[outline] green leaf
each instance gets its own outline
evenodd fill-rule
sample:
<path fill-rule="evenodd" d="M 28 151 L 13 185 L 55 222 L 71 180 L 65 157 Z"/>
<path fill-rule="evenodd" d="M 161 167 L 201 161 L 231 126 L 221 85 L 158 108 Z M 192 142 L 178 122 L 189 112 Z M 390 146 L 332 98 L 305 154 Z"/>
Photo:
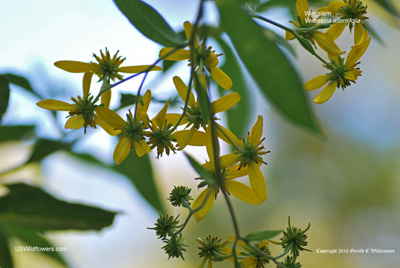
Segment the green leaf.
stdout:
<path fill-rule="evenodd" d="M 197 93 L 197 96 L 200 108 L 200 112 L 202 116 L 205 123 L 207 123 L 210 119 L 210 103 L 207 91 L 200 82 L 196 74 L 194 77 L 193 82 L 197 84 L 196 85 L 195 89 Z"/>
<path fill-rule="evenodd" d="M 100 165 L 104 167 L 109 167 L 109 165 L 107 165 L 103 162 L 97 158 L 90 154 L 86 153 L 79 153 L 71 151 L 66 151 L 72 156 L 78 158 L 81 160 L 88 162 L 92 164 L 96 164 Z"/>
<path fill-rule="evenodd" d="M 31 155 L 27 162 L 26 163 L 36 162 L 40 161 L 49 155 L 57 151 L 58 150 L 66 148 L 72 145 L 70 144 L 66 144 L 59 141 L 50 140 L 46 139 L 38 139 L 36 142 Z"/>
<path fill-rule="evenodd" d="M 282 37 L 273 31 L 266 28 L 264 28 L 264 34 L 267 38 L 284 48 L 291 54 L 295 57 L 297 57 L 296 53 L 292 45 Z"/>
<path fill-rule="evenodd" d="M 252 113 L 252 106 L 250 102 L 249 90 L 245 81 L 238 62 L 234 53 L 229 45 L 221 38 L 216 38 L 216 40 L 221 47 L 224 53 L 225 62 L 221 68 L 223 71 L 231 77 L 233 84 L 231 91 L 239 93 L 241 97 L 240 101 L 232 108 L 226 111 L 228 127 L 232 132 L 238 136 L 241 136 L 247 129 L 249 120 Z M 220 92 L 222 93 L 227 91 L 219 86 Z"/>
<path fill-rule="evenodd" d="M 64 265 L 67 265 L 65 259 L 61 256 L 59 252 L 54 250 L 55 246 L 48 241 L 45 237 L 35 231 L 28 228 L 21 227 L 14 225 L 0 224 L 1 230 L 6 233 L 10 236 L 14 236 L 24 242 L 28 245 L 35 246 L 43 248 L 49 248 L 53 249 L 54 251 L 51 250 L 39 251 Z"/>
<path fill-rule="evenodd" d="M 32 125 L 28 125 L 24 126 L 23 125 L 19 126 L 1 126 L 0 129 L 0 142 L 8 141 L 13 140 L 20 140 L 24 138 L 33 134 L 34 132 L 34 126 Z"/>
<path fill-rule="evenodd" d="M 246 14 L 242 11 L 235 0 L 216 0 L 220 13 L 221 23 L 224 29 L 229 36 L 236 50 L 242 61 L 252 76 L 259 86 L 263 94 L 277 111 L 294 124 L 305 128 L 316 134 L 321 135 L 321 130 L 315 119 L 304 91 L 299 77 L 297 73 L 286 57 L 274 42 L 265 37 L 263 33 L 263 28 L 256 23 Z"/>
<path fill-rule="evenodd" d="M 185 155 L 188 159 L 191 165 L 196 171 L 200 176 L 203 179 L 209 184 L 207 185 L 213 185 L 215 181 L 214 178 L 210 172 L 208 171 L 202 166 L 192 157 L 189 154 L 185 153 Z"/>
<path fill-rule="evenodd" d="M 153 41 L 162 45 L 172 47 L 183 44 L 184 42 L 180 37 L 169 25 L 164 19 L 154 8 L 147 4 L 139 0 L 114 0 L 114 1 L 120 10 L 128 19 L 134 27 L 144 35 Z"/>
<path fill-rule="evenodd" d="M 57 199 L 43 190 L 39 188 L 25 184 L 18 183 L 16 184 L 5 185 L 10 191 L 8 194 L 0 198 L 0 223 L 18 227 L 27 228 L 40 232 L 52 230 L 100 230 L 112 224 L 116 213 L 108 211 L 95 207 L 81 204 L 71 203 Z"/>
<path fill-rule="evenodd" d="M 17 85 L 18 86 L 24 89 L 34 95 L 41 99 L 41 96 L 36 93 L 32 87 L 30 83 L 25 77 L 11 73 L 10 73 L 5 74 L 5 75 L 11 84 Z"/>
<path fill-rule="evenodd" d="M 264 231 L 256 232 L 248 234 L 245 238 L 245 240 L 250 241 L 259 241 L 268 240 L 278 235 L 283 231 L 281 230 L 270 230 L 268 231 Z"/>
<path fill-rule="evenodd" d="M 127 94 L 121 93 L 120 103 L 120 107 L 118 108 L 121 108 L 133 105 L 136 103 L 136 95 L 131 94 Z"/>
<path fill-rule="evenodd" d="M 149 153 L 139 158 L 134 151 L 119 165 L 114 167 L 114 170 L 126 176 L 134 185 L 140 194 L 144 197 L 147 202 L 157 210 L 163 213 L 166 211 L 161 200 L 159 192 L 156 186 L 153 173 L 153 169 L 149 157 Z"/>
<path fill-rule="evenodd" d="M 13 264 L 11 256 L 8 245 L 8 238 L 5 233 L 0 230 L 0 267 L 3 268 L 13 268 Z"/>
<path fill-rule="evenodd" d="M 0 123 L 1 125 L 2 118 L 6 111 L 8 106 L 9 101 L 10 93 L 9 83 L 7 79 L 4 75 L 0 75 Z"/>

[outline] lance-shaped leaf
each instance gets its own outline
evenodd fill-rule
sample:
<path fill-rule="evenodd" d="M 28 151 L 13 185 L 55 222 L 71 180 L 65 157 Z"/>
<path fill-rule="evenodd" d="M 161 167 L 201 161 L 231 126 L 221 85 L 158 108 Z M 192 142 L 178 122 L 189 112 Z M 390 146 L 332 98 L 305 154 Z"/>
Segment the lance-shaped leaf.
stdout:
<path fill-rule="evenodd" d="M 34 132 L 34 126 L 30 125 L 21 125 L 19 126 L 4 126 L 0 127 L 0 142 L 8 141 L 13 140 L 20 140 L 33 134 Z"/>
<path fill-rule="evenodd" d="M 214 178 L 210 172 L 209 172 L 202 166 L 192 157 L 189 154 L 185 153 L 185 155 L 188 159 L 191 165 L 201 177 L 203 179 L 207 182 L 208 185 L 213 185 L 215 182 Z"/>
<path fill-rule="evenodd" d="M 296 71 L 283 53 L 276 44 L 265 36 L 262 28 L 241 10 L 236 0 L 216 0 L 220 13 L 222 27 L 226 31 L 243 63 L 259 86 L 263 95 L 267 98 L 274 108 L 278 111 L 286 118 L 297 125 L 305 128 L 317 134 L 321 134 L 320 128 L 315 120 L 310 106 L 303 89 L 301 81 Z"/>
<path fill-rule="evenodd" d="M 40 232 L 54 230 L 100 230 L 112 224 L 116 213 L 99 208 L 82 204 L 70 203 L 58 199 L 39 188 L 21 183 L 6 185 L 9 190 L 7 195 L 0 197 L 0 224 L 4 224 L 31 229 Z"/>
<path fill-rule="evenodd" d="M 41 97 L 32 87 L 30 83 L 25 77 L 11 73 L 10 73 L 5 74 L 5 75 L 11 84 L 17 85 L 25 90 L 41 99 Z"/>
<path fill-rule="evenodd" d="M 281 231 L 283 230 L 270 230 L 266 231 L 263 231 L 251 233 L 247 235 L 246 235 L 245 239 L 248 241 L 257 241 L 268 240 L 272 238 L 273 238 L 283 232 Z"/>
<path fill-rule="evenodd" d="M 8 245 L 8 237 L 5 233 L 0 230 L 0 267 L 3 268 L 12 268 L 14 267 Z"/>
<path fill-rule="evenodd" d="M 6 111 L 8 106 L 9 101 L 10 93 L 9 83 L 7 79 L 4 75 L 0 75 L 0 125 L 2 120 L 3 115 Z"/>
<path fill-rule="evenodd" d="M 180 37 L 169 25 L 164 19 L 154 8 L 142 1 L 138 0 L 114 0 L 114 1 L 120 10 L 128 19 L 134 27 L 144 35 L 153 41 L 165 46 L 173 47 L 174 46 L 183 44 L 184 42 Z"/>
<path fill-rule="evenodd" d="M 60 149 L 68 148 L 72 144 L 68 144 L 57 141 L 45 139 L 38 139 L 36 142 L 30 157 L 26 163 L 36 162 L 40 161 L 44 158 Z"/>

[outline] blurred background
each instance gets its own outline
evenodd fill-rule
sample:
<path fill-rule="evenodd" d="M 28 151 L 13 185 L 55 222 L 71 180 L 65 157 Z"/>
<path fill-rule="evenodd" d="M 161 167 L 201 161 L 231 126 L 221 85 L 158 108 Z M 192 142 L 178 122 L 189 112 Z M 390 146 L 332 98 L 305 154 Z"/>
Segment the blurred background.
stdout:
<path fill-rule="evenodd" d="M 379 267 L 396 268 L 400 262 L 400 94 L 400 55 L 397 48 L 400 41 L 399 25 L 371 4 L 368 15 L 370 24 L 383 41 L 373 39 L 369 48 L 361 60 L 362 77 L 344 91 L 338 90 L 328 102 L 322 105 L 311 104 L 327 138 L 321 139 L 292 125 L 271 109 L 267 102 L 254 90 L 251 97 L 255 100 L 249 127 L 253 125 L 257 114 L 264 115 L 264 146 L 272 152 L 263 158 L 268 164 L 263 170 L 268 190 L 268 200 L 263 204 L 255 207 L 232 198 L 242 233 L 268 229 L 284 229 L 289 215 L 294 226 L 305 228 L 310 223 L 308 252 L 302 253 L 299 259 L 305 268 L 355 267 L 372 268 Z M 64 255 L 72 268 L 103 267 L 197 267 L 200 262 L 195 238 L 212 234 L 223 238 L 234 233 L 224 202 L 217 200 L 209 215 L 199 223 L 190 222 L 184 234 L 186 243 L 190 246 L 185 255 L 185 260 L 167 259 L 153 230 L 148 230 L 156 221 L 158 214 L 141 196 L 125 177 L 100 166 L 83 162 L 61 151 L 45 159 L 41 165 L 31 165 L 17 172 L 0 178 L 1 182 L 22 181 L 37 184 L 61 199 L 93 205 L 123 213 L 117 216 L 113 225 L 99 232 L 55 232 L 46 234 L 55 245 L 69 248 Z M 142 36 L 119 11 L 112 1 L 79 0 L 61 1 L 40 0 L 34 1 L 22 1 L 1 0 L 0 7 L 2 11 L 0 38 L 0 73 L 13 73 L 26 77 L 45 97 L 67 101 L 82 92 L 82 75 L 64 72 L 52 64 L 59 60 L 92 61 L 92 54 L 106 47 L 112 54 L 119 50 L 119 54 L 127 58 L 125 65 L 150 64 L 157 58 L 160 46 Z M 9 106 L 2 125 L 35 125 L 37 134 L 44 138 L 59 139 L 62 135 L 67 113 L 59 112 L 55 121 L 50 112 L 35 106 L 39 99 L 16 86 L 12 86 Z M 155 154 L 151 155 L 157 185 L 169 213 L 180 214 L 183 220 L 186 212 L 167 205 L 166 198 L 175 184 L 193 187 L 192 196 L 198 196 L 196 174 L 187 163 L 181 152 L 171 156 L 157 159 Z M 174 29 L 181 29 L 184 21 L 195 21 L 198 2 L 182 0 L 167 1 L 147 0 L 161 13 Z M 111 166 L 113 151 L 117 141 L 100 129 L 90 131 L 74 148 L 77 152 L 91 153 Z M 29 156 L 33 144 L 28 141 L 0 143 L 0 172 L 19 165 Z M 151 88 L 156 98 L 165 99 L 175 92 L 171 76 L 187 77 L 186 61 L 169 70 L 170 79 L 158 80 L 159 74 L 151 73 L 144 87 Z M 326 72 L 319 62 L 293 42 L 297 57 L 290 56 L 297 65 L 304 82 Z M 16 267 L 63 267 L 51 259 L 40 254 L 11 250 Z M 318 254 L 316 249 L 367 249 L 394 249 L 396 254 Z M 278 8 L 265 13 L 268 17 L 286 25 L 291 18 L 286 10 Z M 141 80 L 134 79 L 116 88 L 114 92 L 135 93 Z M 338 39 L 338 46 L 349 52 L 353 40 L 348 32 Z M 212 1 L 207 1 L 206 11 L 210 24 L 218 20 Z M 190 152 L 202 163 L 207 157 L 204 148 L 189 148 Z M 150 118 L 156 115 L 162 104 L 151 107 Z M 272 255 L 278 255 L 281 251 L 279 247 L 271 246 Z M 220 263 L 214 267 L 232 267 L 231 263 Z M 112 107 L 119 102 L 118 94 L 114 94 Z M 84 134 L 79 130 L 68 134 L 74 137 Z M 319 92 L 309 92 L 310 102 Z M 93 82 L 92 89 L 95 93 L 100 87 Z M 252 87 L 256 86 L 247 75 L 247 81 Z M 20 245 L 22 241 L 12 240 L 13 245 Z M 278 34 L 284 36 L 284 31 L 276 30 Z"/>

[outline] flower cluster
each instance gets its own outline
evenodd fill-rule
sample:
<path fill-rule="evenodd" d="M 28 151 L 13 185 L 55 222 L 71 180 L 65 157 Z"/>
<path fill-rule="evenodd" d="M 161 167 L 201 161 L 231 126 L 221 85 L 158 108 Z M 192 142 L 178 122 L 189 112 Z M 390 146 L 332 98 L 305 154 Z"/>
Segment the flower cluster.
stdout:
<path fill-rule="evenodd" d="M 364 20 L 369 19 L 365 16 L 367 7 L 359 0 L 353 0 L 333 1 L 327 6 L 320 9 L 316 12 L 310 12 L 307 0 L 297 0 L 296 7 L 298 17 L 297 21 L 292 22 L 297 28 L 292 32 L 286 31 L 286 39 L 289 40 L 299 36 L 308 40 L 316 47 L 315 43 L 326 52 L 330 62 L 326 62 L 321 58 L 328 73 L 324 75 L 318 76 L 304 84 L 304 90 L 314 90 L 326 85 L 313 101 L 320 104 L 329 100 L 337 88 L 342 88 L 343 90 L 352 83 L 356 83 L 357 78 L 361 75 L 361 70 L 357 68 L 358 62 L 368 47 L 371 39 L 363 23 Z M 354 36 L 354 44 L 351 49 L 346 58 L 340 56 L 346 53 L 336 45 L 335 41 L 343 32 L 347 25 Z M 319 17 L 327 17 L 335 16 L 335 19 L 327 19 L 323 20 Z M 312 14 L 319 14 L 318 19 L 312 18 Z M 324 32 L 320 30 L 325 28 L 329 28 Z"/>

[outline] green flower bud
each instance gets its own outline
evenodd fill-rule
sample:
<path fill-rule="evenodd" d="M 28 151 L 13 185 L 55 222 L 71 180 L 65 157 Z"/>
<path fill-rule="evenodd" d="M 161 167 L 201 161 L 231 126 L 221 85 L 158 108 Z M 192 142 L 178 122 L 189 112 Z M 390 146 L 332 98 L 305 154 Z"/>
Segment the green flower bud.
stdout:
<path fill-rule="evenodd" d="M 193 198 L 189 195 L 191 191 L 191 189 L 185 186 L 177 186 L 179 187 L 174 186 L 174 188 L 171 192 L 168 199 L 171 203 L 173 206 L 178 207 L 182 205 L 190 205 L 190 200 L 193 200 Z"/>
<path fill-rule="evenodd" d="M 183 243 L 184 238 L 183 238 L 182 234 L 177 235 L 179 236 L 173 236 L 169 239 L 163 240 L 164 243 L 167 243 L 161 248 L 164 249 L 169 258 L 177 258 L 182 257 L 180 258 L 184 259 L 183 255 L 183 251 L 187 251 L 185 250 L 187 249 L 183 248 L 188 246 Z"/>
<path fill-rule="evenodd" d="M 287 256 L 285 260 L 282 262 L 279 263 L 282 265 L 276 267 L 279 268 L 300 268 L 303 266 L 299 263 L 300 262 L 296 263 L 296 258 L 294 257 L 293 259 L 291 256 Z"/>
<path fill-rule="evenodd" d="M 309 243 L 306 241 L 307 237 L 308 236 L 304 233 L 310 228 L 310 223 L 308 226 L 305 230 L 301 230 L 301 229 L 296 227 L 292 227 L 290 223 L 290 218 L 289 216 L 288 225 L 289 225 L 286 232 L 284 230 L 281 244 L 285 251 L 291 244 L 291 252 L 294 257 L 300 256 L 299 255 L 299 251 L 312 251 L 304 248 Z"/>
<path fill-rule="evenodd" d="M 150 229 L 156 230 L 156 235 L 161 239 L 166 239 L 167 236 L 171 236 L 173 232 L 175 232 L 178 227 L 179 229 L 179 219 L 178 221 L 179 214 L 175 219 L 173 216 L 163 215 L 159 214 L 160 216 L 155 224 L 155 227 L 151 228 L 147 228 Z"/>

